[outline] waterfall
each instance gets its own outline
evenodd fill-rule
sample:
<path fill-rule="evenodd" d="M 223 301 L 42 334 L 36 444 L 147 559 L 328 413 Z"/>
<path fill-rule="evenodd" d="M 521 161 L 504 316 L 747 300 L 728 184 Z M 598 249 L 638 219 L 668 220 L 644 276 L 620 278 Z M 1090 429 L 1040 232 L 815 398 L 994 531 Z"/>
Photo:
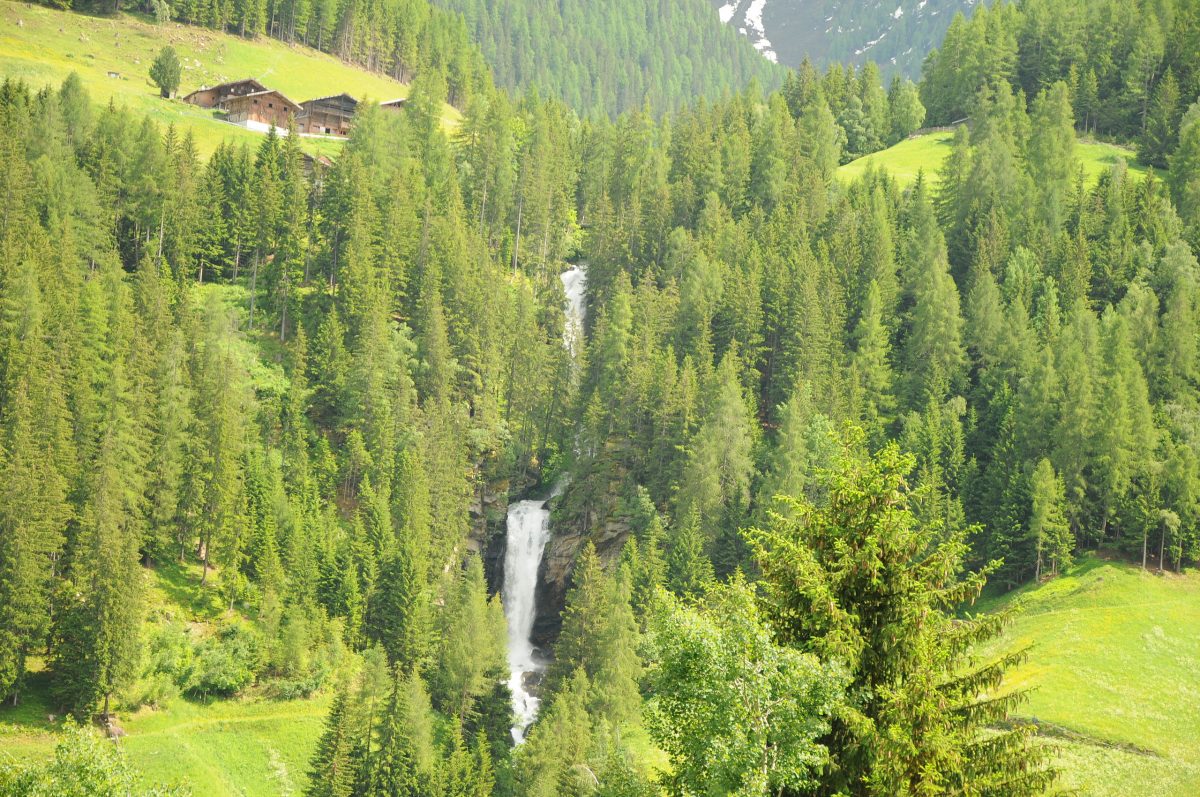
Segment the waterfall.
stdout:
<path fill-rule="evenodd" d="M 502 597 L 508 631 L 509 686 L 512 693 L 516 723 L 511 730 L 514 741 L 519 744 L 524 740 L 526 730 L 536 717 L 540 701 L 533 691 L 545 666 L 530 638 L 536 616 L 536 589 L 541 560 L 550 537 L 549 512 L 546 500 L 523 500 L 509 506 L 506 523 L 507 542 Z M 583 302 L 587 273 L 582 265 L 575 265 L 561 275 L 566 300 L 563 344 L 573 358 L 578 354 L 578 342 L 582 339 L 585 308 Z M 565 483 L 559 482 L 554 494 L 561 490 Z"/>
<path fill-rule="evenodd" d="M 507 516 L 507 545 L 502 599 L 508 628 L 508 656 L 511 672 L 509 685 L 512 692 L 516 722 L 512 729 L 513 740 L 520 744 L 526 730 L 537 714 L 539 699 L 530 691 L 531 681 L 535 681 L 544 667 L 530 639 L 536 613 L 535 597 L 538 572 L 544 550 L 549 538 L 549 512 L 544 501 L 526 500 L 510 505 Z"/>
<path fill-rule="evenodd" d="M 578 353 L 578 342 L 582 339 L 585 308 L 583 301 L 587 283 L 586 272 L 583 265 L 576 265 L 560 275 L 566 297 L 564 333 L 564 346 L 574 358 Z"/>

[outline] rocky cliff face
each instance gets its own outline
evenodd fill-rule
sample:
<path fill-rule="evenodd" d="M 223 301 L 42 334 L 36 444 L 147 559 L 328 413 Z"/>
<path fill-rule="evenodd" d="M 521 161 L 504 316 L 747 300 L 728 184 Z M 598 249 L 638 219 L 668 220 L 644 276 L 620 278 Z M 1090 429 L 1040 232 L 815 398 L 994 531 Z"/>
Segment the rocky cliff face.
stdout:
<path fill-rule="evenodd" d="M 468 547 L 471 552 L 482 555 L 486 580 L 491 594 L 499 593 L 503 585 L 503 568 L 507 543 L 506 520 L 509 501 L 508 494 L 510 485 L 509 480 L 481 481 L 470 507 L 471 530 L 468 540 Z"/>
<path fill-rule="evenodd" d="M 571 582 L 571 575 L 576 557 L 590 538 L 605 568 L 614 566 L 631 531 L 630 519 L 613 513 L 616 507 L 610 506 L 602 519 L 588 524 L 586 516 L 573 518 L 558 511 L 557 498 L 552 504 L 551 528 L 552 536 L 542 560 L 536 594 L 537 613 L 531 639 L 541 648 L 548 649 L 557 637 L 561 627 L 561 614 Z"/>

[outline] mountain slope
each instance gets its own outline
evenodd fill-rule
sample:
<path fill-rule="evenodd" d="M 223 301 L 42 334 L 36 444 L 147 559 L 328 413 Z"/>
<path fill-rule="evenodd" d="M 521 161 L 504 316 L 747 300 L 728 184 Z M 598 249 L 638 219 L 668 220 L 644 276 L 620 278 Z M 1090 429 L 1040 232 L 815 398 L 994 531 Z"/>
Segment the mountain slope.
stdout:
<path fill-rule="evenodd" d="M 472 36 L 478 42 L 499 84 L 509 88 L 537 88 L 540 93 L 561 98 L 583 114 L 614 114 L 648 105 L 657 112 L 679 108 L 701 96 L 714 98 L 729 90 L 739 90 L 756 78 L 765 89 L 777 85 L 783 71 L 759 56 L 749 42 L 718 22 L 703 0 L 657 0 L 651 3 L 617 0 L 434 0 L 435 4 L 463 13 Z"/>
<path fill-rule="evenodd" d="M 717 9 L 721 20 L 748 37 L 756 47 L 769 58 L 787 66 L 796 66 L 807 56 L 820 66 L 835 62 L 860 64 L 870 60 L 877 62 L 885 74 L 898 73 L 916 80 L 925 55 L 938 44 L 955 13 L 975 5 L 973 0 L 793 0 L 709 0 Z"/>
<path fill-rule="evenodd" d="M 174 46 L 184 64 L 180 95 L 202 86 L 252 76 L 298 101 L 344 92 L 378 101 L 408 96 L 409 86 L 386 76 L 360 69 L 316 50 L 263 37 L 251 40 L 198 27 L 178 24 L 152 25 L 126 13 L 100 18 L 38 6 L 0 0 L 0 76 L 25 80 L 37 88 L 58 84 L 74 71 L 98 106 L 112 101 L 162 123 L 192 131 L 200 153 L 207 155 L 224 139 L 257 143 L 262 134 L 218 120 L 211 111 L 176 100 L 162 100 L 148 78 L 149 66 L 164 43 Z M 305 138 L 302 145 L 307 151 L 331 154 L 341 149 L 342 141 Z M 447 104 L 442 117 L 451 122 L 461 117 L 458 112 Z"/>

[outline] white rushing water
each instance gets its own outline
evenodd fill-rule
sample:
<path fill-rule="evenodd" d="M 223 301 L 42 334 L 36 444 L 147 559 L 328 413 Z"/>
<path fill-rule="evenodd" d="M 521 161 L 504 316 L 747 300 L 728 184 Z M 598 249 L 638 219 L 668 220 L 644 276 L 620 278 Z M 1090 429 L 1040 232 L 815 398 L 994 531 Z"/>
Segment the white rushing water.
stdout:
<path fill-rule="evenodd" d="M 584 295 L 587 283 L 586 271 L 582 265 L 576 265 L 560 275 L 566 296 L 564 335 L 564 345 L 573 357 L 578 353 L 578 342 L 583 338 L 583 326 L 586 309 L 584 303 Z"/>
<path fill-rule="evenodd" d="M 536 591 L 539 568 L 550 534 L 548 501 L 526 500 L 509 505 L 506 524 L 507 544 L 505 558 L 502 597 L 508 631 L 509 686 L 512 693 L 516 723 L 511 730 L 514 741 L 519 744 L 523 741 L 526 730 L 536 717 L 540 701 L 532 690 L 545 666 L 530 638 L 536 616 Z M 563 344 L 573 357 L 578 353 L 578 343 L 582 339 L 585 308 L 586 271 L 582 265 L 576 265 L 560 275 L 566 296 L 564 335 Z M 566 484 L 561 481 L 556 485 L 553 495 L 557 495 Z"/>
<path fill-rule="evenodd" d="M 508 656 L 510 667 L 510 684 L 517 723 L 511 728 L 514 741 L 520 744 L 528 727 L 537 716 L 539 700 L 529 689 L 528 679 L 537 677 L 545 663 L 540 660 L 530 639 L 536 613 L 535 596 L 539 566 L 549 537 L 549 512 L 544 501 L 526 500 L 510 505 L 507 516 L 507 542 L 502 599 L 508 628 Z"/>

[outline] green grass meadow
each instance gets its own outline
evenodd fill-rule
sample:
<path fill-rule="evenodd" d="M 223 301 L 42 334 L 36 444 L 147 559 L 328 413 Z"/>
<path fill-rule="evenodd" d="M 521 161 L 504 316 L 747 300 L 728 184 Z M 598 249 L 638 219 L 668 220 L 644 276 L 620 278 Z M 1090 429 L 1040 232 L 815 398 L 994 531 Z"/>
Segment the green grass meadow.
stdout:
<path fill-rule="evenodd" d="M 1200 794 L 1200 574 L 1161 574 L 1090 554 L 1067 575 L 979 605 L 989 611 L 1016 601 L 1021 610 L 1006 635 L 1005 645 L 1030 646 L 1028 660 L 1009 678 L 1010 687 L 1031 689 L 1030 700 L 1018 713 L 1043 725 L 1049 742 L 1058 745 L 1065 786 L 1077 788 L 1081 794 L 1101 796 L 1180 797 Z"/>
<path fill-rule="evenodd" d="M 148 77 L 149 68 L 161 47 L 169 43 L 178 52 L 183 68 L 180 97 L 199 87 L 252 76 L 297 102 L 343 92 L 378 101 L 407 96 L 408 86 L 385 76 L 357 69 L 319 51 L 262 37 L 250 40 L 201 28 L 173 23 L 160 26 L 127 14 L 101 17 L 0 0 L 0 78 L 22 79 L 36 87 L 59 85 L 72 71 L 78 73 L 97 106 L 115 102 L 158 122 L 192 130 L 202 155 L 208 155 L 223 139 L 258 142 L 263 135 L 216 119 L 211 111 L 176 100 L 162 100 Z M 303 148 L 311 153 L 332 154 L 340 150 L 341 140 L 303 138 Z M 452 125 L 462 116 L 446 105 L 443 121 Z"/>
<path fill-rule="evenodd" d="M 902 187 L 912 184 L 923 170 L 926 179 L 936 184 L 943 162 L 952 153 L 954 133 L 942 131 L 929 133 L 907 139 L 889 148 L 857 159 L 838 168 L 838 176 L 846 182 L 859 178 L 871 168 L 886 170 Z M 1145 176 L 1151 170 L 1135 162 L 1136 153 L 1130 149 L 1107 143 L 1079 140 L 1075 149 L 1088 181 L 1094 181 L 1121 159 L 1125 159 L 1130 174 L 1140 177 Z"/>
<path fill-rule="evenodd" d="M 330 698 L 328 690 L 306 699 L 277 700 L 252 693 L 244 698 L 219 700 L 196 700 L 176 696 L 164 707 L 117 713 L 126 736 L 120 742 L 131 764 L 141 773 L 147 785 L 187 784 L 193 794 L 217 797 L 300 795 L 307 782 L 308 763 L 321 731 Z M 0 763 L 46 760 L 53 754 L 59 721 L 49 697 L 44 662 L 37 660 L 19 706 L 0 706 Z M 144 571 L 147 604 L 152 616 L 170 615 L 204 634 L 210 623 L 227 614 L 215 588 L 220 574 L 210 573 L 211 587 L 199 589 L 200 570 L 197 564 L 175 564 Z"/>

